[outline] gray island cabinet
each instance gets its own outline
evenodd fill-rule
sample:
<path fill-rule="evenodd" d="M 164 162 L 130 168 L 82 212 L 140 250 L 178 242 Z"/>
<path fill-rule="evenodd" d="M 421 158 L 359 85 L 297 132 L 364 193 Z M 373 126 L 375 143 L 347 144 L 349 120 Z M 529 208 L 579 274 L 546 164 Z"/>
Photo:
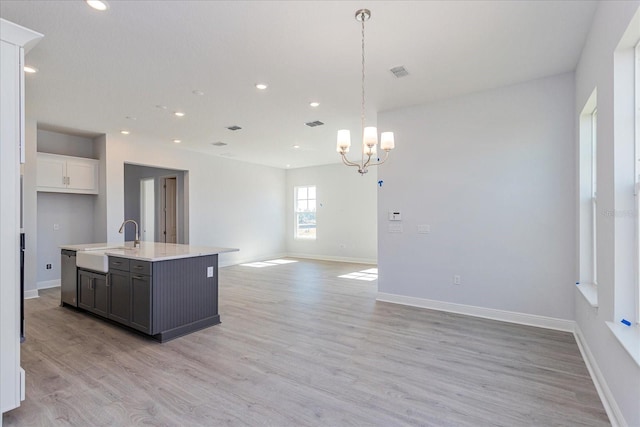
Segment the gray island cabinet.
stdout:
<path fill-rule="evenodd" d="M 107 244 L 75 245 L 63 246 L 63 257 L 72 252 L 84 251 L 83 259 L 95 257 L 100 262 L 104 261 L 104 267 L 99 263 L 88 266 L 79 264 L 75 269 L 76 283 L 61 283 L 65 293 L 60 304 L 74 306 L 116 323 L 146 334 L 162 342 L 220 323 L 218 308 L 218 253 L 238 250 L 226 248 L 205 248 L 182 245 L 143 242 L 139 248 L 121 247 L 109 248 Z M 69 295 L 73 295 L 74 285 L 76 289 L 77 306 Z M 73 278 L 74 274 L 67 271 L 63 276 Z"/>

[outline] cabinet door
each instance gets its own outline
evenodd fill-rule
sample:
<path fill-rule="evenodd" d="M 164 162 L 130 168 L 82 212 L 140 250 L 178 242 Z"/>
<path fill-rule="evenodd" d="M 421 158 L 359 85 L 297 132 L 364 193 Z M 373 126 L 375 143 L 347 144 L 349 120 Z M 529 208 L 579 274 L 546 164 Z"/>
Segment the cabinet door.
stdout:
<path fill-rule="evenodd" d="M 151 276 L 131 274 L 131 300 L 132 304 L 131 319 L 131 326 L 139 330 L 150 334 L 152 333 L 151 320 Z"/>
<path fill-rule="evenodd" d="M 98 274 L 94 274 L 93 280 L 94 284 L 94 295 L 95 293 L 94 306 L 93 311 L 97 314 L 107 317 L 108 315 L 108 284 L 106 275 Z"/>
<path fill-rule="evenodd" d="M 37 157 L 37 186 L 39 190 L 57 190 L 66 188 L 65 175 L 66 177 L 66 163 L 64 159 L 58 156 L 43 153 L 39 153 Z"/>
<path fill-rule="evenodd" d="M 94 299 L 93 278 L 91 274 L 82 270 L 78 270 L 78 306 L 87 310 L 93 310 L 94 304 Z"/>
<path fill-rule="evenodd" d="M 123 324 L 129 325 L 131 316 L 131 294 L 130 277 L 128 272 L 113 271 L 109 273 L 109 315 L 108 317 Z"/>
<path fill-rule="evenodd" d="M 68 190 L 77 190 L 84 193 L 98 193 L 98 162 L 92 159 L 74 158 L 68 158 L 66 165 L 66 173 Z"/>

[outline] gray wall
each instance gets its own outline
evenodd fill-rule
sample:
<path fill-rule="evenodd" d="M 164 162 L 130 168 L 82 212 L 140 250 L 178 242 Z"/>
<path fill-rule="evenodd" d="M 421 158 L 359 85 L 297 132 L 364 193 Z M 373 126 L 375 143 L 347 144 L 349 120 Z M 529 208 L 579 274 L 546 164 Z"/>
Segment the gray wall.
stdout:
<path fill-rule="evenodd" d="M 88 158 L 98 158 L 94 156 L 94 148 L 93 139 L 85 137 L 38 129 L 37 134 L 37 151 L 47 153 Z"/>
<path fill-rule="evenodd" d="M 54 284 L 52 283 L 41 283 L 60 280 L 60 245 L 90 243 L 94 242 L 93 233 L 93 213 L 95 197 L 90 195 L 39 192 L 37 196 L 38 211 L 37 222 L 37 234 L 38 238 L 37 253 L 37 280 L 41 287 Z M 52 269 L 48 270 L 45 268 L 47 263 L 52 264 Z M 57 224 L 57 230 L 53 229 Z"/>
<path fill-rule="evenodd" d="M 37 174 L 36 161 L 37 152 L 33 149 L 34 141 L 38 152 L 42 152 L 88 158 L 96 158 L 95 143 L 91 138 L 38 129 L 37 134 L 37 141 L 27 140 L 27 157 L 25 167 L 25 230 L 28 245 L 25 254 L 25 266 L 35 270 L 36 287 L 45 287 L 53 285 L 60 279 L 60 245 L 66 244 L 94 243 L 94 216 L 97 197 L 93 195 L 36 192 L 35 178 Z M 32 282 L 32 272 L 25 276 L 27 290 L 35 289 Z M 36 235 L 36 245 L 32 245 L 32 235 Z M 52 268 L 47 271 L 46 264 L 51 264 Z"/>
<path fill-rule="evenodd" d="M 383 113 L 379 117 L 379 127 L 395 131 L 397 147 L 390 162 L 377 173 L 384 184 L 378 193 L 378 217 L 379 291 L 383 293 L 561 319 L 573 319 L 573 297 L 575 278 L 574 133 L 574 78 L 570 73 L 430 104 Z M 390 233 L 386 213 L 391 210 L 401 210 L 403 233 Z M 418 234 L 417 225 L 431 225 L 431 234 Z M 453 285 L 453 275 L 461 275 L 461 285 Z"/>
<path fill-rule="evenodd" d="M 140 225 L 140 180 L 144 178 L 154 178 L 156 213 L 160 202 L 160 192 L 162 184 L 161 177 L 176 176 L 177 180 L 177 232 L 178 238 L 177 243 L 188 243 L 188 234 L 185 230 L 186 226 L 185 219 L 188 215 L 188 206 L 185 202 L 185 171 L 184 171 L 128 164 L 124 164 L 124 219 L 133 219 Z M 134 240 L 134 227 L 127 226 L 125 230 L 125 240 L 130 241 Z M 156 214 L 156 218 L 155 241 L 161 241 L 159 222 Z"/>

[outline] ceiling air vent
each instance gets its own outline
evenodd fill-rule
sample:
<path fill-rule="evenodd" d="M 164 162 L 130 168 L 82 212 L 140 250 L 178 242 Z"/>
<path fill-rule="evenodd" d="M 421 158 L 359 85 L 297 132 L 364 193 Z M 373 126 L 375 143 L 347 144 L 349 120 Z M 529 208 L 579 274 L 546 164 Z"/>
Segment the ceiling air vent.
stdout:
<path fill-rule="evenodd" d="M 404 77 L 409 75 L 408 71 L 403 67 L 405 66 L 398 66 L 390 69 L 390 70 L 394 75 L 397 79 L 398 78 Z"/>
<path fill-rule="evenodd" d="M 324 125 L 324 123 L 320 121 L 311 121 L 313 122 L 308 122 L 304 124 L 308 126 L 310 127 L 314 127 Z"/>
<path fill-rule="evenodd" d="M 236 125 L 231 126 L 227 127 L 228 130 L 235 131 L 242 129 L 242 128 Z"/>
<path fill-rule="evenodd" d="M 210 144 L 217 147 L 222 147 L 227 145 L 229 144 L 219 141 L 218 142 L 214 142 Z"/>

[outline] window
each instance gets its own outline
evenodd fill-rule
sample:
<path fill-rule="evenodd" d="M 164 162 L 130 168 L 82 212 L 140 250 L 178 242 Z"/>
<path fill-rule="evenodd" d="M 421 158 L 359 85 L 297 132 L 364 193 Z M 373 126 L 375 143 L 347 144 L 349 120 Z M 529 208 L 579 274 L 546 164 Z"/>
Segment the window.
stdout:
<path fill-rule="evenodd" d="M 294 237 L 297 239 L 307 239 L 316 240 L 316 186 L 305 186 L 303 187 L 295 187 L 294 191 L 295 195 L 295 231 Z"/>
<path fill-rule="evenodd" d="M 590 137 L 591 151 L 591 208 L 592 212 L 591 217 L 592 237 L 591 235 L 592 267 L 592 281 L 594 285 L 597 285 L 597 210 L 598 212 L 597 203 L 597 109 L 594 109 L 590 116 L 591 138 Z"/>
<path fill-rule="evenodd" d="M 579 289 L 592 306 L 598 306 L 597 297 L 597 231 L 598 208 L 597 195 L 597 137 L 597 93 L 595 89 L 583 107 L 579 120 L 579 221 L 580 225 L 579 260 L 580 270 Z"/>
<path fill-rule="evenodd" d="M 635 115 L 635 171 L 634 175 L 635 181 L 635 194 L 636 202 L 635 206 L 636 230 L 636 271 L 635 290 L 636 296 L 635 301 L 636 305 L 635 309 L 636 319 L 636 323 L 640 324 L 640 40 L 635 46 L 635 80 L 634 84 L 635 90 L 635 103 L 634 101 Z"/>

